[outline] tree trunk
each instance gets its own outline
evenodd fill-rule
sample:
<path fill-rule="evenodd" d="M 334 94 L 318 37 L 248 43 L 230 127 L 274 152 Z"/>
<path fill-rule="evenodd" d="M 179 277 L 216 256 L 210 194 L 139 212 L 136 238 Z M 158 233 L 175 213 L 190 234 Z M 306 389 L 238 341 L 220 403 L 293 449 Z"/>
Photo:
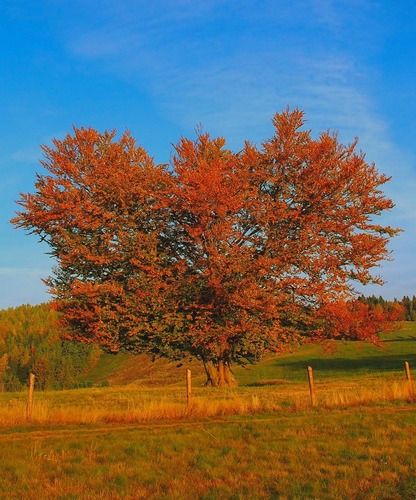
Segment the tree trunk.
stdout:
<path fill-rule="evenodd" d="M 237 385 L 236 381 L 233 374 L 229 363 L 221 360 L 216 363 L 212 361 L 204 361 L 204 366 L 207 377 L 206 386 L 214 386 L 212 387 L 227 386 L 231 387 Z"/>

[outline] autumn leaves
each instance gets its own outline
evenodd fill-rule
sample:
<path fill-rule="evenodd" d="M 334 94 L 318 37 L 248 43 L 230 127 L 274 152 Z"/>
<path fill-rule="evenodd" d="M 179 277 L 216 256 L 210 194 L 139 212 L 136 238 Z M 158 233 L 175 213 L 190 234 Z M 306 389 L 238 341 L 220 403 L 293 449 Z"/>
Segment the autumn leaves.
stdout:
<path fill-rule="evenodd" d="M 301 110 L 287 110 L 274 116 L 275 134 L 259 148 L 247 143 L 239 154 L 228 150 L 224 139 L 201 133 L 193 140 L 183 138 L 176 147 L 171 165 L 155 165 L 151 157 L 126 132 L 117 142 L 114 131 L 101 134 L 92 129 L 76 129 L 62 141 L 54 140 L 53 148 L 44 147 L 46 175 L 38 175 L 35 194 L 23 194 L 18 203 L 24 208 L 12 222 L 47 240 L 58 265 L 48 283 L 64 320 L 67 335 L 87 342 L 96 342 L 110 350 L 126 349 L 177 358 L 189 355 L 199 357 L 208 367 L 208 380 L 214 385 L 230 382 L 230 364 L 256 361 L 265 351 L 279 349 L 286 344 L 308 338 L 320 338 L 324 329 L 328 337 L 330 304 L 351 299 L 353 279 L 363 283 L 379 280 L 370 273 L 372 267 L 388 256 L 387 243 L 397 230 L 374 223 L 373 218 L 394 205 L 379 189 L 388 179 L 367 163 L 354 144 L 347 146 L 340 144 L 336 135 L 325 133 L 315 140 L 303 129 L 304 119 Z"/>

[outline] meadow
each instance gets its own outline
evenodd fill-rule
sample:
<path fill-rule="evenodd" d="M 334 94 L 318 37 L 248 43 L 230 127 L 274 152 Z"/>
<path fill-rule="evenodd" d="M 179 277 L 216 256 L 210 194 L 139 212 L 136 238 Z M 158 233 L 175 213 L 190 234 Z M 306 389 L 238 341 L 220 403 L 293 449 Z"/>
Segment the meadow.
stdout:
<path fill-rule="evenodd" d="M 36 392 L 31 422 L 26 421 L 26 393 L 0 393 L 0 498 L 222 498 L 229 498 L 416 499 L 416 413 L 414 392 L 406 380 L 403 365 L 408 361 L 416 377 L 416 324 L 406 322 L 401 329 L 384 339 L 382 348 L 354 342 L 338 344 L 335 353 L 325 355 L 319 346 L 306 345 L 294 352 L 279 356 L 269 356 L 260 364 L 234 370 L 240 387 L 215 389 L 203 387 L 204 376 L 198 364 L 189 365 L 193 373 L 193 392 L 190 404 L 186 404 L 185 369 L 166 362 L 147 364 L 143 357 L 103 357 L 93 372 L 85 377 L 96 387 L 67 391 Z M 306 371 L 308 364 L 314 368 L 317 406 L 311 408 Z"/>

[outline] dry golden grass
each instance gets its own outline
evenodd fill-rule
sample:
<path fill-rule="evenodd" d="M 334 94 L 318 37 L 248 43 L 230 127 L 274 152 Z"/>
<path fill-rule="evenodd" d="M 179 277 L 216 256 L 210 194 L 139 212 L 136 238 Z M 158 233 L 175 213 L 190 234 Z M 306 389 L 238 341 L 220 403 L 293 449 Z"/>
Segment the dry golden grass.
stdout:
<path fill-rule="evenodd" d="M 253 396 L 248 399 L 235 397 L 230 400 L 195 399 L 188 405 L 163 400 L 150 402 L 146 405 L 134 407 L 133 403 L 129 409 L 86 408 L 85 406 L 55 406 L 50 402 L 43 400 L 34 403 L 30 423 L 41 425 L 63 425 L 109 423 L 131 423 L 151 421 L 165 421 L 185 419 L 196 417 L 206 417 L 237 414 L 252 414 L 273 408 L 261 403 L 258 397 Z M 21 401 L 0 406 L 0 426 L 4 428 L 16 426 L 27 423 L 26 410 L 26 404 Z"/>
<path fill-rule="evenodd" d="M 317 405 L 326 408 L 348 407 L 367 404 L 408 401 L 414 400 L 414 391 L 407 381 L 392 380 L 388 382 L 368 379 L 365 383 L 356 381 L 348 386 L 343 386 L 338 383 L 336 387 L 331 387 L 331 384 L 326 384 L 318 385 L 316 389 Z M 305 409 L 304 399 L 297 396 L 293 399 L 296 407 Z"/>
<path fill-rule="evenodd" d="M 352 343 L 341 347 L 335 356 L 322 356 L 317 346 L 306 345 L 296 353 L 281 357 L 272 356 L 247 369 L 238 368 L 237 379 L 244 385 L 231 389 L 203 388 L 204 376 L 198 364 L 192 365 L 193 393 L 191 404 L 187 405 L 184 375 L 185 367 L 177 368 L 170 362 L 163 360 L 153 363 L 145 356 L 103 357 L 93 378 L 96 382 L 111 381 L 110 386 L 68 391 L 35 392 L 31 423 L 42 425 L 68 425 L 122 422 L 127 423 L 184 419 L 228 415 L 240 415 L 270 412 L 278 412 L 282 409 L 303 410 L 311 407 L 306 371 L 306 367 L 310 365 L 314 367 L 317 407 L 322 408 L 332 408 L 400 401 L 414 400 L 415 391 L 410 389 L 403 370 L 403 360 L 409 360 L 414 367 L 414 342 L 416 338 L 416 326 L 407 323 L 404 328 L 387 338 L 385 348 L 376 350 L 374 346 L 364 345 L 359 349 Z M 8 428 L 26 424 L 26 393 L 0 394 L 0 426 Z"/>
<path fill-rule="evenodd" d="M 198 498 L 227 499 L 263 498 L 302 499 L 317 498 L 321 500 L 346 499 L 416 499 L 416 448 L 413 436 L 415 417 L 414 404 L 395 403 L 376 406 L 296 411 L 289 409 L 258 416 L 251 415 L 137 424 L 105 424 L 50 427 L 46 425 L 18 428 L 0 433 L 0 497 L 32 499 L 49 498 L 94 499 L 98 498 L 165 499 L 193 500 Z"/>
<path fill-rule="evenodd" d="M 190 403 L 186 405 L 185 392 L 180 388 L 161 388 L 150 390 L 143 390 L 131 387 L 90 389 L 71 391 L 36 393 L 30 423 L 34 425 L 69 425 L 111 423 L 136 423 L 154 421 L 173 421 L 187 419 L 231 415 L 243 415 L 278 412 L 283 409 L 291 409 L 297 411 L 308 409 L 311 405 L 307 383 L 284 383 L 277 385 L 265 386 L 254 388 L 215 389 L 203 388 L 196 389 Z M 407 401 L 415 399 L 415 392 L 406 381 L 394 379 L 384 381 L 377 378 L 365 378 L 367 379 L 326 381 L 315 384 L 317 406 L 323 408 L 333 408 Z M 0 399 L 0 427 L 7 428 L 27 424 L 25 393 L 6 401 Z"/>

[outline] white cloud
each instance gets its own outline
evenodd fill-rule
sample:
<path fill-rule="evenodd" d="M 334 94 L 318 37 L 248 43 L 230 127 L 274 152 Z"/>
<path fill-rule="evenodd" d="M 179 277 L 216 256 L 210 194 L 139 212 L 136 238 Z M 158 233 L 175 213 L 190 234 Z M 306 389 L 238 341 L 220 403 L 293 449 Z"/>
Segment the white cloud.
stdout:
<path fill-rule="evenodd" d="M 372 89 L 380 75 L 359 56 L 357 39 L 372 48 L 376 42 L 378 30 L 370 30 L 375 36 L 374 41 L 361 28 L 373 2 L 317 0 L 299 1 L 295 5 L 279 11 L 272 2 L 262 2 L 263 9 L 239 7 L 238 14 L 247 31 L 235 29 L 235 40 L 224 47 L 221 31 L 209 33 L 208 37 L 199 36 L 198 29 L 227 15 L 224 9 L 225 3 L 216 1 L 199 4 L 183 1 L 175 9 L 162 0 L 140 12 L 129 2 L 122 2 L 121 10 L 114 19 L 104 20 L 98 29 L 73 33 L 67 45 L 74 55 L 98 62 L 105 69 L 134 85 L 146 85 L 158 104 L 160 112 L 187 133 L 200 123 L 211 133 L 225 135 L 232 148 L 238 148 L 246 138 L 259 143 L 271 134 L 271 120 L 273 113 L 289 105 L 305 109 L 308 122 L 314 133 L 328 128 L 338 130 L 341 142 L 352 142 L 356 136 L 360 137 L 359 145 L 367 154 L 368 161 L 375 162 L 380 171 L 394 177 L 384 189 L 397 205 L 393 212 L 382 218 L 392 225 L 401 225 L 406 231 L 391 245 L 395 250 L 396 261 L 383 267 L 380 272 L 389 274 L 393 283 L 404 280 L 407 286 L 416 288 L 416 279 L 404 274 L 413 260 L 414 244 L 413 226 L 416 218 L 414 199 L 416 181 L 412 167 L 414 160 L 408 152 L 400 152 L 391 139 L 389 117 L 382 115 L 383 104 L 374 100 Z M 329 46 L 322 44 L 323 37 L 310 35 L 315 29 L 331 31 L 333 44 Z M 263 38 L 256 22 L 268 20 L 266 16 L 274 16 L 274 25 L 268 24 L 269 30 Z M 291 28 L 300 26 L 293 36 Z M 189 30 L 195 37 L 186 36 Z M 176 37 L 181 30 L 185 35 Z"/>

